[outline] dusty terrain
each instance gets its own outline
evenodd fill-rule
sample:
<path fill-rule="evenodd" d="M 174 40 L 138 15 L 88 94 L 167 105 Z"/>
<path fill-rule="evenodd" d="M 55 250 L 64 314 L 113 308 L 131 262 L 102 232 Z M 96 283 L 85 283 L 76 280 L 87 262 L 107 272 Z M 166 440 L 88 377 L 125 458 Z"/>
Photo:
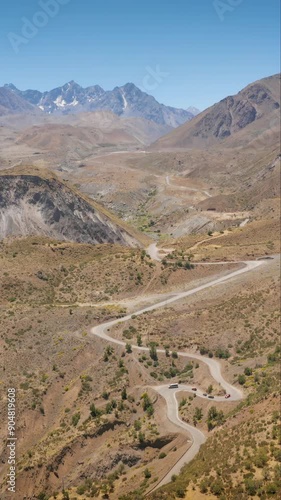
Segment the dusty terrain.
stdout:
<path fill-rule="evenodd" d="M 57 243 L 34 238 L 3 243 L 1 248 L 2 262 L 2 353 L 9 360 L 8 369 L 2 368 L 1 380 L 4 386 L 13 381 L 18 389 L 18 457 L 19 465 L 18 486 L 30 499 L 44 491 L 50 494 L 61 490 L 62 486 L 75 498 L 85 498 L 86 491 L 111 491 L 110 498 L 118 498 L 140 485 L 139 493 L 152 488 L 169 470 L 171 458 L 176 462 L 190 445 L 177 427 L 165 419 L 165 403 L 148 387 L 180 378 L 186 383 L 195 384 L 207 390 L 211 383 L 215 395 L 219 389 L 204 365 L 160 355 L 157 364 L 146 355 L 130 354 L 121 346 L 108 350 L 105 343 L 90 335 L 90 328 L 94 325 L 125 314 L 127 310 L 134 311 L 139 294 L 145 294 L 144 303 L 155 302 L 155 294 L 176 291 L 186 281 L 186 290 L 238 268 L 239 264 L 215 265 L 196 265 L 194 269 L 184 271 L 180 268 L 172 272 L 172 280 L 162 281 L 168 271 L 161 263 L 153 262 L 140 251 L 112 246 L 94 246 Z M 217 347 L 230 350 L 232 356 L 222 364 L 226 379 L 237 384 L 237 377 L 247 367 L 263 366 L 275 343 L 277 297 L 275 279 L 277 261 L 266 261 L 261 274 L 254 271 L 248 279 L 242 277 L 214 290 L 211 300 L 207 291 L 167 308 L 126 323 L 121 332 L 126 342 L 135 342 L 137 334 L 141 335 L 143 346 L 152 341 L 166 345 L 172 350 L 205 347 L 208 351 Z M 226 345 L 228 334 L 222 335 L 228 325 L 225 311 L 229 304 L 234 318 L 239 317 L 242 299 L 245 309 L 251 302 L 251 295 L 257 296 L 255 318 L 263 317 L 268 335 L 262 337 L 256 328 L 254 316 L 248 326 L 243 319 L 231 333 L 233 346 Z M 207 436 L 206 417 L 213 402 L 187 398 L 188 405 L 181 405 L 181 418 L 192 424 L 196 407 L 202 407 L 203 419 L 199 426 Z M 147 390 L 153 410 L 151 416 L 143 409 L 142 396 Z M 252 345 L 247 342 L 246 333 L 254 336 L 258 351 L 253 354 Z M 237 407 L 237 403 L 223 403 L 221 409 L 225 413 Z M 256 383 L 247 383 L 244 390 L 251 395 L 256 389 Z M 189 330 L 197 345 L 189 343 Z M 200 337 L 199 330 L 214 334 Z M 187 396 L 182 393 L 179 397 L 179 403 Z M 246 308 L 241 315 L 249 317 Z M 93 297 L 93 279 L 96 293 Z M 241 299 L 241 286 L 245 297 Z M 158 315 L 161 326 L 157 327 Z M 241 354 L 246 360 L 241 362 Z M 126 396 L 122 393 L 126 386 Z"/>
<path fill-rule="evenodd" d="M 142 120 L 121 119 L 109 113 L 89 113 L 66 117 L 31 115 L 1 117 L 0 134 L 2 232 L 0 246 L 0 383 L 1 451 L 0 499 L 10 500 L 6 488 L 7 458 L 6 398 L 8 386 L 17 388 L 17 495 L 16 500 L 84 500 L 91 498 L 118 500 L 219 498 L 223 500 L 270 499 L 278 496 L 280 466 L 278 392 L 279 346 L 280 156 L 274 76 L 265 89 L 255 85 L 207 112 L 147 149 L 159 131 Z M 222 134 L 214 135 L 219 117 L 224 119 Z M 180 136 L 186 142 L 181 149 L 171 143 Z M 89 228 L 89 213 L 95 213 L 94 229 Z M 48 230 L 37 223 L 40 211 Z M 168 387 L 172 382 L 180 385 L 173 393 Z M 56 203 L 60 212 L 59 222 L 54 211 Z M 68 210 L 73 202 L 77 210 Z M 182 464 L 193 458 L 181 471 Z M 92 240 L 85 238 L 91 232 Z"/>
<path fill-rule="evenodd" d="M 182 236 L 235 227 L 260 219 L 278 218 L 278 202 L 280 195 L 280 166 L 278 88 L 278 75 L 252 84 L 236 96 L 229 98 L 229 109 L 224 109 L 228 101 L 222 101 L 149 147 L 158 134 L 164 133 L 160 125 L 137 118 L 121 118 L 109 112 L 84 113 L 66 116 L 26 115 L 2 117 L 0 131 L 1 169 L 17 165 L 42 167 L 55 171 L 61 180 L 66 180 L 137 228 L 154 238 L 171 236 L 176 239 Z M 212 119 L 228 123 L 227 113 L 232 113 L 230 134 L 223 138 L 211 136 L 216 128 Z M 184 137 L 185 146 L 180 148 L 177 142 L 171 147 L 166 146 L 179 135 Z M 246 111 L 247 105 L 255 109 L 253 118 Z M 190 136 L 197 138 L 195 142 L 188 142 Z M 208 133 L 203 130 L 208 120 Z M 209 134 L 215 141 L 208 141 Z M 245 119 L 241 125 L 241 117 Z"/>

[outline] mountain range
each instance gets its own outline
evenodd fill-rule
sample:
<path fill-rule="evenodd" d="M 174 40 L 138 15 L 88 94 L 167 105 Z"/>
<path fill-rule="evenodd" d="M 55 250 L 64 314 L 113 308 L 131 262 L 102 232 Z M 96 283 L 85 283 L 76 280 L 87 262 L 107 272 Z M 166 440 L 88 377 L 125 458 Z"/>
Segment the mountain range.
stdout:
<path fill-rule="evenodd" d="M 111 91 L 106 91 L 98 85 L 83 88 L 74 81 L 70 81 L 61 87 L 56 88 L 50 91 L 42 92 L 35 90 L 29 90 L 21 91 L 12 84 L 5 84 L 0 90 L 0 116 L 6 114 L 12 113 L 33 112 L 41 112 L 49 114 L 69 114 L 103 110 L 110 111 L 119 116 L 126 117 L 137 117 L 152 121 L 158 124 L 175 128 L 192 119 L 199 111 L 195 108 L 189 108 L 189 110 L 179 109 L 161 104 L 152 96 L 144 92 L 132 83 L 128 83 L 120 87 L 116 87 Z"/>

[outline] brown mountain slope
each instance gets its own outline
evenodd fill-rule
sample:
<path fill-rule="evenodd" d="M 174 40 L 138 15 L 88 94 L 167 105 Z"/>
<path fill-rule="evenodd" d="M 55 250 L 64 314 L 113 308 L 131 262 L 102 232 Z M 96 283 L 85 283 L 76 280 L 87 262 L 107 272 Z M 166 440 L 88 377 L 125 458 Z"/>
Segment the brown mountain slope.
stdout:
<path fill-rule="evenodd" d="M 258 134 L 262 134 L 266 130 L 276 126 L 279 114 L 280 102 L 280 74 L 257 81 L 251 84 L 234 96 L 230 96 L 217 103 L 203 112 L 186 124 L 160 139 L 152 146 L 153 149 L 196 148 L 204 148 L 219 144 L 225 146 L 229 145 L 229 138 L 234 137 L 240 132 L 240 141 L 243 140 L 244 133 L 251 134 L 253 138 Z M 258 121 L 258 127 L 254 126 Z"/>
<path fill-rule="evenodd" d="M 251 210 L 262 202 L 269 200 L 278 200 L 280 197 L 280 155 L 278 155 L 273 162 L 255 165 L 253 165 L 252 169 L 247 169 L 244 175 L 239 175 L 240 187 L 238 187 L 230 194 L 225 195 L 221 194 L 204 200 L 198 204 L 198 207 L 204 210 L 215 208 L 220 211 Z"/>
<path fill-rule="evenodd" d="M 0 148 L 4 157 L 11 159 L 14 164 L 26 157 L 25 163 L 32 163 L 40 157 L 47 167 L 50 163 L 63 164 L 69 166 L 70 162 L 84 162 L 86 158 L 97 155 L 101 155 L 113 151 L 142 149 L 168 132 L 172 128 L 154 123 L 141 118 L 121 118 L 110 112 L 96 112 L 65 116 L 53 116 L 24 114 L 4 116 L 0 121 Z"/>
<path fill-rule="evenodd" d="M 17 142 L 19 144 L 26 144 L 33 148 L 50 151 L 76 149 L 81 149 L 86 152 L 91 150 L 100 144 L 107 143 L 128 145 L 131 144 L 135 146 L 141 144 L 135 138 L 129 135 L 126 131 L 115 129 L 107 131 L 102 131 L 98 129 L 89 127 L 74 127 L 70 125 L 66 125 L 48 124 L 49 125 L 35 126 L 28 129 L 20 136 Z"/>
<path fill-rule="evenodd" d="M 48 236 L 61 240 L 95 244 L 100 243 L 117 243 L 130 246 L 138 246 L 145 239 L 141 236 L 138 240 L 138 234 L 103 208 L 60 181 L 52 174 L 45 175 L 42 171 L 35 169 L 21 169 L 1 171 L 0 180 L 0 239 L 13 236 L 18 237 L 32 235 Z"/>

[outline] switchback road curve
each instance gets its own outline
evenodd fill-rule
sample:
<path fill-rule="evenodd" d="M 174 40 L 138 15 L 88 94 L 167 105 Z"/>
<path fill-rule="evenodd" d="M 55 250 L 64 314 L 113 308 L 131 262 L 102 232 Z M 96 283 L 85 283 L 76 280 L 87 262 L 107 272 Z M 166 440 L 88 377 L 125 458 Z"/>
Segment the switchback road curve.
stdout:
<path fill-rule="evenodd" d="M 171 293 L 172 296 L 153 305 L 141 309 L 135 312 L 118 319 L 96 326 L 91 329 L 92 334 L 110 343 L 114 343 L 121 346 L 125 346 L 126 342 L 111 337 L 109 334 L 111 328 L 121 323 L 125 323 L 134 316 L 138 316 L 144 313 L 153 311 L 195 294 L 203 290 L 225 283 L 238 276 L 251 271 L 264 264 L 263 260 L 257 261 L 245 261 L 240 263 L 244 264 L 243 268 L 232 272 L 222 277 L 217 278 L 203 285 L 199 286 L 187 291 Z M 173 466 L 169 472 L 154 489 L 170 482 L 172 475 L 179 473 L 182 466 L 192 460 L 198 452 L 205 439 L 205 435 L 200 431 L 194 427 L 182 421 L 179 416 L 179 412 L 176 397 L 176 392 L 181 391 L 193 392 L 191 386 L 180 385 L 176 390 L 170 389 L 166 386 L 157 386 L 151 387 L 156 391 L 166 400 L 167 406 L 167 418 L 178 427 L 185 430 L 192 437 L 192 443 L 190 447 L 180 460 Z M 199 360 L 208 366 L 210 373 L 213 378 L 226 392 L 231 394 L 231 401 L 240 401 L 243 397 L 243 392 L 239 389 L 226 381 L 221 372 L 221 366 L 219 362 L 212 358 L 208 358 L 192 352 L 178 352 L 178 356 Z M 149 347 L 141 347 L 136 345 L 132 345 L 132 349 L 139 351 L 149 351 Z M 227 401 L 222 397 L 215 396 L 213 401 Z M 198 389 L 196 393 L 198 397 L 204 398 L 202 391 Z M 166 352 L 162 349 L 157 349 L 157 353 L 161 354 Z M 228 264 L 225 261 L 220 264 Z M 161 293 L 158 297 L 161 298 Z"/>

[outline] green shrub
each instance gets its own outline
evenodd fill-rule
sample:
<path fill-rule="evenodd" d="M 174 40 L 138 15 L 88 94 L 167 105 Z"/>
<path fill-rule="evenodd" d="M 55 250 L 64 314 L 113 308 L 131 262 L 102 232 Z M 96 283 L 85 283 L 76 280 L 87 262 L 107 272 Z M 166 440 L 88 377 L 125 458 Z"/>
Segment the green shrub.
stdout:
<path fill-rule="evenodd" d="M 210 487 L 212 493 L 217 496 L 220 496 L 224 489 L 222 481 L 220 479 L 216 479 L 211 485 L 211 489 Z"/>
<path fill-rule="evenodd" d="M 157 361 L 158 361 L 158 358 L 156 345 L 155 343 L 151 343 L 150 345 L 150 349 L 149 353 L 152 360 Z"/>
<path fill-rule="evenodd" d="M 186 492 L 184 488 L 180 487 L 179 486 L 176 490 L 176 494 L 177 498 L 185 498 L 185 494 Z"/>
<path fill-rule="evenodd" d="M 136 420 L 134 423 L 134 426 L 135 430 L 139 431 L 141 429 L 142 425 L 141 421 L 140 420 Z"/>
<path fill-rule="evenodd" d="M 152 478 L 151 477 L 151 473 L 149 469 L 147 467 L 144 471 L 144 475 L 146 479 Z"/>
<path fill-rule="evenodd" d="M 266 487 L 266 492 L 270 495 L 275 495 L 278 491 L 278 486 L 277 484 L 273 482 L 274 483 L 269 483 Z"/>
<path fill-rule="evenodd" d="M 79 412 L 77 413 L 72 416 L 72 425 L 76 427 L 77 426 L 81 416 Z"/>
<path fill-rule="evenodd" d="M 125 349 L 126 347 L 126 351 L 128 354 L 132 353 L 132 348 L 131 344 L 127 343 Z"/>
<path fill-rule="evenodd" d="M 208 482 L 206 480 L 202 480 L 199 486 L 201 494 L 202 493 L 207 493 L 208 491 Z"/>
<path fill-rule="evenodd" d="M 241 374 L 240 374 L 238 378 L 238 381 L 240 385 L 244 385 L 246 383 L 246 379 L 245 375 Z"/>
<path fill-rule="evenodd" d="M 252 368 L 246 367 L 244 371 L 244 374 L 247 376 L 251 376 L 253 372 L 253 370 L 251 369 Z"/>

